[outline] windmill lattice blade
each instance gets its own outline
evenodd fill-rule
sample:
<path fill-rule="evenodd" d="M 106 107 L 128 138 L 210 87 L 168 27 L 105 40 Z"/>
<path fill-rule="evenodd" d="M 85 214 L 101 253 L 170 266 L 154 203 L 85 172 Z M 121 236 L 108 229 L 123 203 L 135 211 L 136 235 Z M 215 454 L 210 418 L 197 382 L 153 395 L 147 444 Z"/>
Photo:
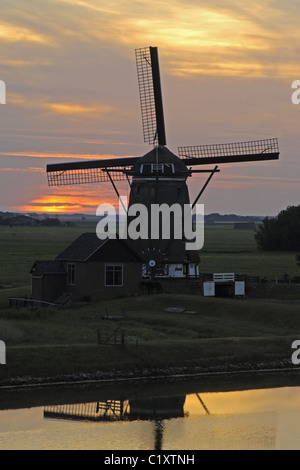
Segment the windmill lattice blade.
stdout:
<path fill-rule="evenodd" d="M 111 177 L 116 181 L 125 180 L 127 176 L 126 172 L 131 169 L 133 164 L 140 158 L 138 157 L 127 157 L 121 158 L 100 160 L 51 164 L 47 165 L 47 177 L 49 186 L 57 186 L 103 182 L 111 181 L 107 172 L 109 171 Z"/>
<path fill-rule="evenodd" d="M 107 171 L 109 172 L 114 181 L 119 181 L 128 179 L 125 173 L 123 173 L 124 168 L 119 168 L 120 172 L 118 172 L 116 168 L 107 170 L 99 168 L 91 168 L 89 169 L 67 170 L 59 171 L 47 172 L 48 184 L 50 186 L 59 186 L 79 184 L 85 184 L 102 182 L 106 182 L 110 181 Z"/>
<path fill-rule="evenodd" d="M 234 162 L 257 161 L 270 160 L 279 158 L 279 150 L 277 137 L 276 138 L 253 141 L 221 144 L 179 147 L 178 150 L 180 158 L 184 160 L 187 165 L 200 165 L 214 163 L 227 163 Z"/>
<path fill-rule="evenodd" d="M 141 107 L 144 142 L 154 145 L 165 145 L 166 143 L 164 121 L 162 100 L 157 48 L 152 47 L 148 47 L 135 50 L 140 100 Z"/>

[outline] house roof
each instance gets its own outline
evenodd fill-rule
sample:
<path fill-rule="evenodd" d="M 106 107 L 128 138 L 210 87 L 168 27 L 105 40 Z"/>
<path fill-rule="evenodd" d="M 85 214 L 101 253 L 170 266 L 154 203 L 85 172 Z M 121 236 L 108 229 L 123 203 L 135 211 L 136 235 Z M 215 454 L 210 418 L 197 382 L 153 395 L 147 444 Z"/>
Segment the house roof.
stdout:
<path fill-rule="evenodd" d="M 125 240 L 120 240 L 119 238 L 113 239 L 108 238 L 104 240 L 99 239 L 95 232 L 91 233 L 87 232 L 81 235 L 73 242 L 61 253 L 56 257 L 56 260 L 69 261 L 79 261 L 83 262 L 86 261 L 100 249 L 105 247 L 110 247 L 110 250 L 114 250 L 115 244 L 120 244 L 124 246 L 133 256 L 141 261 L 141 260 L 138 254 Z"/>
<path fill-rule="evenodd" d="M 40 275 L 51 274 L 55 275 L 60 274 L 66 274 L 66 270 L 65 269 L 62 261 L 55 260 L 53 261 L 41 261 L 37 260 L 34 264 L 30 272 L 31 274 L 35 274 L 35 273 Z"/>
<path fill-rule="evenodd" d="M 96 233 L 89 233 L 87 232 L 82 234 L 73 242 L 61 253 L 56 257 L 56 260 L 81 261 L 86 261 L 91 255 L 107 242 L 107 240 L 102 240 L 97 237 Z"/>

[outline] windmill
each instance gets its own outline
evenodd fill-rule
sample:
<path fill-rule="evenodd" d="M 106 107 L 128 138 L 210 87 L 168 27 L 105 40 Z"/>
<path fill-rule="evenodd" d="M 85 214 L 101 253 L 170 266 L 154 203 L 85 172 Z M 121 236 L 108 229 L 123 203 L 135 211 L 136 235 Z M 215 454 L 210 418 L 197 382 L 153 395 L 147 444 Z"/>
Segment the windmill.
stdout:
<path fill-rule="evenodd" d="M 182 207 L 190 203 L 187 181 L 194 173 L 208 173 L 208 178 L 190 207 L 193 209 L 215 173 L 219 172 L 218 164 L 228 163 L 271 160 L 280 158 L 277 138 L 252 141 L 221 144 L 178 147 L 178 157 L 166 147 L 166 137 L 158 55 L 157 47 L 147 47 L 135 50 L 144 142 L 152 146 L 152 150 L 143 156 L 52 164 L 47 165 L 48 185 L 53 186 L 110 182 L 119 198 L 119 193 L 116 185 L 116 181 L 127 180 L 130 187 L 130 193 L 127 215 L 134 204 L 142 204 L 149 209 L 155 204 L 167 204 L 170 208 L 174 203 Z M 151 272 L 151 277 L 160 276 L 165 269 L 181 263 L 188 273 L 191 266 L 195 267 L 198 253 L 186 253 L 184 235 L 178 240 L 171 232 L 168 240 L 163 240 L 159 233 L 158 239 L 142 239 L 134 240 L 133 245 L 145 262 L 146 271 Z M 197 169 L 204 165 L 214 165 L 209 169 Z"/>

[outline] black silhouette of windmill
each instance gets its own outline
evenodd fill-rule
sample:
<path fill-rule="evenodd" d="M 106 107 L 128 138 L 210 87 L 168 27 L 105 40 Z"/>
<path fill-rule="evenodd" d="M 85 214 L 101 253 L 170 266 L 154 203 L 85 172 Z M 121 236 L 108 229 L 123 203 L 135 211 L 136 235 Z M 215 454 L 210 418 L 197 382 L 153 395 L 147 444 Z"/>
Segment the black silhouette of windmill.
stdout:
<path fill-rule="evenodd" d="M 189 194 L 186 182 L 194 173 L 208 173 L 208 178 L 190 208 L 193 209 L 215 173 L 220 171 L 217 164 L 228 163 L 271 160 L 280 158 L 277 138 L 254 141 L 211 145 L 204 145 L 180 147 L 177 156 L 166 147 L 166 137 L 157 47 L 148 47 L 135 50 L 142 118 L 144 141 L 153 146 L 152 150 L 143 156 L 54 164 L 48 164 L 47 169 L 48 182 L 50 186 L 111 182 L 118 196 L 116 181 L 127 180 L 130 186 L 130 192 L 128 210 L 135 203 L 143 204 L 149 209 L 154 204 L 167 204 L 170 208 L 174 203 L 182 207 L 186 204 L 190 204 Z M 195 261 L 192 255 L 186 253 L 184 235 L 181 240 L 175 238 L 170 234 L 169 240 L 162 240 L 161 235 L 155 240 L 136 240 L 135 245 L 147 266 L 158 271 L 158 265 L 162 269 L 173 264 L 182 263 L 187 271 Z M 213 165 L 212 169 L 196 169 L 204 165 Z"/>
<path fill-rule="evenodd" d="M 181 395 L 177 396 L 162 396 L 128 399 L 124 400 L 112 399 L 88 403 L 77 403 L 57 405 L 49 405 L 44 408 L 44 419 L 58 419 L 80 421 L 90 421 L 95 423 L 108 422 L 119 422 L 148 421 L 154 423 L 154 451 L 163 450 L 163 442 L 166 420 L 172 420 L 180 418 L 186 418 L 190 415 L 184 408 L 186 400 L 186 395 Z M 199 393 L 195 393 L 206 415 L 210 415 L 210 412 Z"/>

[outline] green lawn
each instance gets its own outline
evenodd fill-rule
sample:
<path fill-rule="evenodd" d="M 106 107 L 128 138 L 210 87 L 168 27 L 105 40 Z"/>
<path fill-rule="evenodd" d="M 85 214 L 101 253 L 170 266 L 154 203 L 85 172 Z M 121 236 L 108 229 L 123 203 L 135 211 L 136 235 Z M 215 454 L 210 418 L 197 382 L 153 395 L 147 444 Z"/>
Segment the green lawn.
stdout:
<path fill-rule="evenodd" d="M 31 281 L 29 273 L 34 261 L 38 259 L 40 260 L 53 259 L 69 244 L 84 231 L 92 230 L 93 228 L 84 225 L 77 227 L 14 227 L 0 226 L 0 257 L 1 261 L 0 268 L 0 288 L 13 288 L 30 285 Z"/>
<path fill-rule="evenodd" d="M 254 237 L 254 230 L 246 230 L 234 229 L 234 224 L 219 224 L 205 224 L 205 237 L 204 246 L 202 251 L 217 252 L 252 252 L 256 251 L 256 243 Z"/>
<path fill-rule="evenodd" d="M 300 337 L 299 303 L 209 298 L 198 295 L 181 295 L 165 294 L 120 299 L 105 302 L 91 303 L 79 308 L 58 311 L 13 309 L 8 308 L 8 297 L 30 296 L 31 290 L 29 272 L 35 259 L 53 259 L 82 232 L 95 230 L 95 226 L 79 225 L 75 227 L 45 227 L 29 228 L 0 226 L 0 339 L 7 343 L 7 365 L 0 368 L 0 381 L 10 377 L 23 376 L 46 376 L 79 372 L 93 372 L 100 370 L 176 366 L 204 366 L 260 360 L 289 359 L 291 355 L 291 342 Z M 286 273 L 291 277 L 300 275 L 300 268 L 296 266 L 295 253 L 260 253 L 256 248 L 253 231 L 234 230 L 232 225 L 216 225 L 205 226 L 205 244 L 201 254 L 200 272 L 230 272 L 280 278 Z M 96 332 L 98 327 L 111 329 L 124 328 L 126 340 L 125 348 L 97 345 Z M 269 298 L 288 299 L 286 288 L 280 291 L 279 286 L 269 285 Z M 97 320 L 94 316 L 108 313 L 115 315 L 125 314 L 125 319 L 120 322 Z M 192 315 L 166 312 L 165 307 L 180 307 L 196 312 Z M 292 292 L 293 299 L 300 299 L 299 286 L 294 286 L 298 293 Z M 266 291 L 260 292 L 258 287 L 257 297 L 263 297 Z M 137 348 L 134 337 L 139 338 Z"/>
<path fill-rule="evenodd" d="M 286 274 L 291 278 L 300 275 L 300 269 L 296 264 L 296 253 L 274 252 L 261 252 L 256 249 L 253 230 L 234 230 L 232 224 L 206 224 L 205 229 L 205 244 L 200 253 L 201 259 L 200 271 L 204 273 L 227 272 L 263 276 L 273 279 L 282 279 Z M 79 224 L 75 227 L 12 227 L 0 226 L 0 302 L 1 300 L 1 289 L 19 288 L 30 285 L 31 281 L 29 273 L 34 261 L 38 259 L 53 259 L 70 243 L 83 232 L 95 230 L 95 224 Z"/>
<path fill-rule="evenodd" d="M 260 276 L 265 277 L 271 280 L 283 279 L 287 274 L 289 278 L 300 277 L 300 268 L 296 263 L 296 253 L 292 252 L 264 252 L 257 249 L 253 230 L 234 230 L 232 224 L 207 224 L 205 227 L 205 241 L 204 246 L 200 253 L 201 260 L 200 271 L 204 273 L 231 272 L 238 274 L 247 274 L 253 276 Z"/>
<path fill-rule="evenodd" d="M 300 336 L 300 326 L 299 305 L 228 299 L 210 299 L 194 295 L 175 295 L 162 294 L 151 296 L 143 296 L 104 302 L 92 303 L 84 307 L 58 311 L 43 310 L 33 311 L 2 309 L 0 324 L 0 336 L 7 344 L 7 365 L 0 370 L 0 381 L 10 377 L 23 376 L 45 377 L 53 375 L 86 372 L 106 371 L 112 369 L 123 370 L 147 367 L 208 366 L 280 359 L 291 359 L 291 343 Z M 96 334 L 98 328 L 111 331 L 119 327 L 125 331 L 125 347 L 101 345 L 97 345 Z M 98 319 L 94 315 L 108 314 L 115 315 L 123 315 L 124 319 L 116 322 Z M 183 307 L 194 314 L 166 312 L 166 307 Z M 138 347 L 134 338 L 138 338 Z"/>

